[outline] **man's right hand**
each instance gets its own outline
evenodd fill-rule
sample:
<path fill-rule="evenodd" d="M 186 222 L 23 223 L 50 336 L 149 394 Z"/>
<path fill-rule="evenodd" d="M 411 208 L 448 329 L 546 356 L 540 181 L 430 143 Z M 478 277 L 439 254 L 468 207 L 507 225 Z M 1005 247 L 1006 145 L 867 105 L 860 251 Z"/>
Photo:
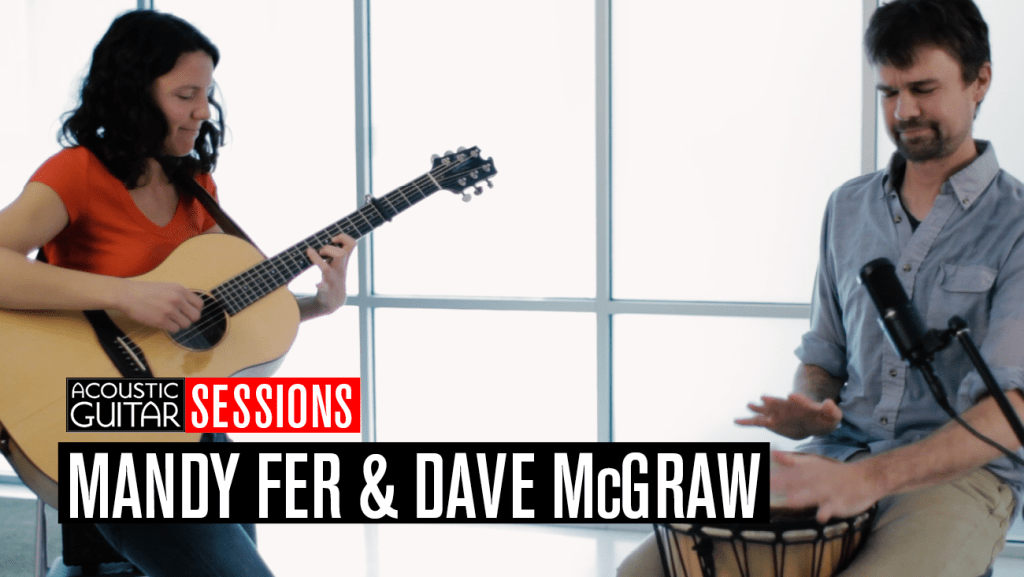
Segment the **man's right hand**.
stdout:
<path fill-rule="evenodd" d="M 763 396 L 760 404 L 750 403 L 747 407 L 756 415 L 751 417 L 736 419 L 737 424 L 745 426 L 760 426 L 791 439 L 798 440 L 811 436 L 829 434 L 837 428 L 842 418 L 842 411 L 833 400 L 829 399 L 819 403 L 799 393 L 792 393 L 786 398 Z"/>

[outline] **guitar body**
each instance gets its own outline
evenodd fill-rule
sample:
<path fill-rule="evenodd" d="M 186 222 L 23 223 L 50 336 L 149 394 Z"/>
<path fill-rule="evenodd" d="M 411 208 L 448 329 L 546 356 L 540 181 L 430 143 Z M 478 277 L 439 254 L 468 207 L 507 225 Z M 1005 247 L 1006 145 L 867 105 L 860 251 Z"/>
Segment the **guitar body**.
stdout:
<path fill-rule="evenodd" d="M 0 428 L 6 431 L 8 457 L 26 484 L 50 505 L 57 506 L 58 458 L 57 443 L 77 441 L 135 441 L 162 442 L 199 440 L 199 433 L 66 433 L 66 378 L 100 379 L 121 376 L 99 344 L 91 326 L 81 312 L 57 311 L 20 311 L 0 310 Z M 143 352 L 155 378 L 255 376 L 282 358 L 296 337 L 299 321 L 298 304 L 286 287 L 280 287 L 233 316 L 227 317 L 225 335 L 215 346 L 206 350 L 191 350 L 174 341 L 167 332 L 135 322 L 119 313 L 110 311 L 110 317 Z M 239 238 L 222 234 L 203 234 L 184 242 L 155 270 L 135 278 L 139 280 L 178 283 L 205 294 L 221 283 L 266 259 L 256 248 Z"/>

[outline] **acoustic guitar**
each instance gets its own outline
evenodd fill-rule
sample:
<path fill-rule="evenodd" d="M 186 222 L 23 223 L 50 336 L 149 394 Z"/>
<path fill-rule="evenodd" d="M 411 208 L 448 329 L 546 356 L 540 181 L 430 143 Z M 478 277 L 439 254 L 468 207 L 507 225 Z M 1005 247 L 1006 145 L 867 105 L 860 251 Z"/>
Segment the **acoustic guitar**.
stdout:
<path fill-rule="evenodd" d="M 202 234 L 182 243 L 162 264 L 136 280 L 180 283 L 195 291 L 204 301 L 201 318 L 188 328 L 173 333 L 143 325 L 114 310 L 107 313 L 123 334 L 109 344 L 124 358 L 160 378 L 253 376 L 270 374 L 281 361 L 296 337 L 299 323 L 298 305 L 286 285 L 313 264 L 305 254 L 308 247 L 318 251 L 341 232 L 358 239 L 438 190 L 449 190 L 471 200 L 471 187 L 477 195 L 496 172 L 492 159 L 483 159 L 477 147 L 435 157 L 430 171 L 382 197 L 371 198 L 358 210 L 269 259 L 248 242 L 226 234 Z M 58 506 L 58 443 L 77 441 L 137 441 L 158 442 L 199 440 L 199 433 L 66 433 L 66 378 L 121 377 L 83 313 L 74 311 L 24 311 L 0 310 L 0 447 L 27 486 L 51 506 Z"/>

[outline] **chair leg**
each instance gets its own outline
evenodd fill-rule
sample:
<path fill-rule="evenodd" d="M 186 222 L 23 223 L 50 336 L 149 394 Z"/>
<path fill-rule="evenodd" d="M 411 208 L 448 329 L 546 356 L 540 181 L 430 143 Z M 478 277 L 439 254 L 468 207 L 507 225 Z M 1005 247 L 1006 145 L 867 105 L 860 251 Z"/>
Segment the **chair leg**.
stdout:
<path fill-rule="evenodd" d="M 41 499 L 37 499 L 36 524 L 35 566 L 35 573 L 36 577 L 46 577 L 48 571 L 47 560 L 47 540 L 46 527 L 45 504 Z"/>

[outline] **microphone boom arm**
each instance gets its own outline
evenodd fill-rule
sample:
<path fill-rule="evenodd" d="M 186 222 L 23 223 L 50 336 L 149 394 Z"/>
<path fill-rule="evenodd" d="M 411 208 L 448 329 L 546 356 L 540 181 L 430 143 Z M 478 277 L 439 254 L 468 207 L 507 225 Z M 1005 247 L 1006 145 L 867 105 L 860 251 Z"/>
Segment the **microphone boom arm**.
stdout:
<path fill-rule="evenodd" d="M 972 339 L 966 322 L 960 316 L 954 316 L 949 322 L 949 328 L 947 332 L 955 336 L 978 372 L 980 377 L 1006 418 L 1019 441 L 1024 447 L 1024 426 L 1005 393 L 999 386 L 994 376 L 991 372 Z"/>

